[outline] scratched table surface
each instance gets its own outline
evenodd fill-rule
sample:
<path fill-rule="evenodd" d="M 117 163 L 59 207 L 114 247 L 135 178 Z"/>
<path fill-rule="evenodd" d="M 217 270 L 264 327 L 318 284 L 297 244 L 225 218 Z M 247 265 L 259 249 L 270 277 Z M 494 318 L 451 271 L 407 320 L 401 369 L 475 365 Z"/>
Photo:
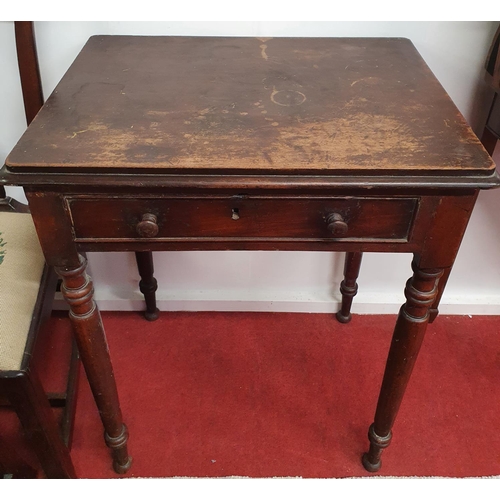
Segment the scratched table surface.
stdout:
<path fill-rule="evenodd" d="M 11 170 L 69 172 L 96 169 L 100 172 L 126 171 L 188 173 L 250 173 L 335 174 L 345 173 L 389 175 L 465 174 L 492 175 L 494 164 L 453 103 L 409 40 L 394 38 L 277 38 L 94 36 L 89 40 L 6 161 Z"/>

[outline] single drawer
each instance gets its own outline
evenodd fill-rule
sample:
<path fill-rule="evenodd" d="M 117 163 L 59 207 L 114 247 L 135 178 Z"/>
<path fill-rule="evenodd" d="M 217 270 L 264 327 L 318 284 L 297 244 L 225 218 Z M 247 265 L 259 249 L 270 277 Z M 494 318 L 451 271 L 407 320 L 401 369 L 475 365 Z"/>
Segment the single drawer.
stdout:
<path fill-rule="evenodd" d="M 131 197 L 75 197 L 66 198 L 71 217 L 76 241 L 134 241 L 140 239 L 159 241 L 172 240 L 235 240 L 326 240 L 407 241 L 418 204 L 418 198 L 338 197 L 281 197 L 259 196 L 135 198 Z"/>

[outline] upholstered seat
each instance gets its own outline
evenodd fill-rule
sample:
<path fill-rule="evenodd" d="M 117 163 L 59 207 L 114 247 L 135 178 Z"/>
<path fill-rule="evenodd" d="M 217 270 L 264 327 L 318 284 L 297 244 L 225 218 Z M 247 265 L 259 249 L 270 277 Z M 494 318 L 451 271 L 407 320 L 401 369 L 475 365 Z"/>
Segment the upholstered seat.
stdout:
<path fill-rule="evenodd" d="M 0 212 L 0 371 L 20 370 L 33 314 L 40 287 L 40 282 L 44 267 L 44 258 L 36 234 L 31 215 L 26 213 Z"/>

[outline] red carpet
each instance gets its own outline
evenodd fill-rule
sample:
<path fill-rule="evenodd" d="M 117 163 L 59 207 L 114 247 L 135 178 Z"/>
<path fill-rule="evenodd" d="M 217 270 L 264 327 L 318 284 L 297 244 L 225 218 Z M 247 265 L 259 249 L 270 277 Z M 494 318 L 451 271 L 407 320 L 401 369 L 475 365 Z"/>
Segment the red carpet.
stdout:
<path fill-rule="evenodd" d="M 126 477 L 197 477 L 248 476 L 253 477 L 296 476 L 321 478 L 371 475 L 361 467 L 360 456 L 368 448 L 367 429 L 372 421 L 395 316 L 355 316 L 349 325 L 341 325 L 330 314 L 246 313 L 163 313 L 158 321 L 149 324 L 137 313 L 103 313 L 125 420 L 130 432 L 129 448 L 135 462 Z M 439 317 L 429 329 L 395 426 L 392 444 L 384 453 L 380 476 L 487 476 L 500 474 L 500 344 L 498 317 Z M 86 379 L 81 378 L 72 455 L 79 478 L 115 478 L 108 450 L 104 444 L 102 427 Z M 69 337 L 68 322 L 59 312 L 50 320 L 51 342 L 40 347 L 45 364 L 42 376 L 48 387 L 61 383 L 48 374 L 61 354 L 53 340 Z M 0 422 L 5 427 L 10 417 L 4 409 Z"/>

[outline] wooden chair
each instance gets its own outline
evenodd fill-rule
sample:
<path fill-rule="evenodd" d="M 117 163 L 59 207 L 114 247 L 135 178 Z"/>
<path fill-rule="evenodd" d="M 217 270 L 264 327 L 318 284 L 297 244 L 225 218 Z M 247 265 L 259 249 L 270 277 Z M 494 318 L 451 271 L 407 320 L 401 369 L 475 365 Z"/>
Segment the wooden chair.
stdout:
<path fill-rule="evenodd" d="M 10 406 L 16 411 L 32 449 L 38 457 L 46 477 L 75 477 L 75 472 L 69 456 L 72 438 L 79 369 L 77 349 L 73 344 L 66 392 L 46 395 L 36 374 L 32 368 L 32 359 L 39 329 L 50 312 L 58 280 L 54 271 L 45 265 L 27 206 L 6 196 L 4 188 L 0 186 L 0 266 L 0 324 L 0 404 Z M 15 27 L 18 58 L 27 123 L 31 122 L 43 103 L 40 78 L 31 22 L 16 22 Z M 0 437 L 0 477 L 27 478 L 37 477 L 38 471 L 31 465 L 25 462 L 9 444 Z M 61 425 L 56 424 L 52 406 L 64 408 Z"/>
<path fill-rule="evenodd" d="M 45 393 L 37 374 L 32 366 L 32 359 L 39 330 L 52 309 L 52 303 L 57 283 L 57 277 L 54 271 L 45 264 L 33 223 L 27 207 L 5 196 L 4 188 L 0 188 L 0 395 L 2 403 L 8 402 L 18 415 L 30 447 L 35 453 L 47 478 L 74 478 L 75 474 L 68 447 L 71 443 L 78 376 L 77 354 L 73 352 L 66 393 L 52 399 L 56 406 L 65 405 L 61 429 L 56 421 L 49 398 Z M 9 470 L 12 465 L 11 451 L 7 457 L 4 451 L 0 458 L 1 475 L 18 473 L 16 468 Z M 31 468 L 25 464 L 16 467 L 25 471 Z"/>

